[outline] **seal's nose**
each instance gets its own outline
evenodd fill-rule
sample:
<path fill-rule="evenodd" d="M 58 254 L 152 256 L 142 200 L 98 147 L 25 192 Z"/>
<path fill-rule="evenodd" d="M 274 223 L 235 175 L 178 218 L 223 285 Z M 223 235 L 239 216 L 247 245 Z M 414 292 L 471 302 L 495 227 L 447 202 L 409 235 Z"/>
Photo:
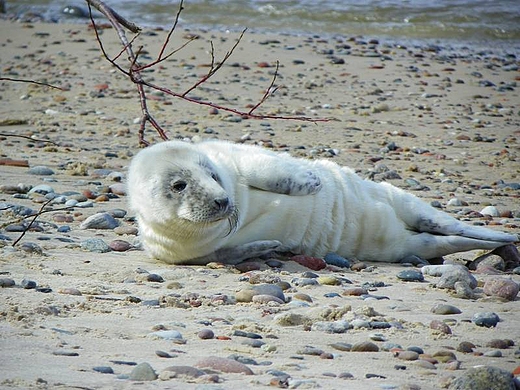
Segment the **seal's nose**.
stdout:
<path fill-rule="evenodd" d="M 215 199 L 215 203 L 219 210 L 221 211 L 225 211 L 228 209 L 229 205 L 229 198 L 225 197 L 226 198 L 221 198 Z"/>

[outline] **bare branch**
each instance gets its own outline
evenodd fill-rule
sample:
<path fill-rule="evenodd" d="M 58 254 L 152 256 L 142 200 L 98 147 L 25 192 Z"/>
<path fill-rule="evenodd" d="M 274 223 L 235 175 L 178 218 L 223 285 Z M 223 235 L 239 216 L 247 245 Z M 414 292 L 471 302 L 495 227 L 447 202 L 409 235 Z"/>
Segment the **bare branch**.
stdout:
<path fill-rule="evenodd" d="M 0 80 L 10 81 L 17 82 L 21 82 L 35 84 L 52 88 L 60 90 L 65 91 L 66 89 L 50 84 L 44 82 L 40 82 L 32 80 L 24 79 L 18 79 L 6 77 L 0 77 Z"/>
<path fill-rule="evenodd" d="M 274 84 L 276 80 L 278 73 L 279 67 L 279 63 L 277 60 L 276 65 L 276 67 L 271 83 L 267 89 L 266 90 L 261 100 L 255 105 L 254 105 L 248 113 L 250 115 L 262 104 L 268 99 L 268 97 L 278 90 L 278 87 L 274 87 Z"/>
<path fill-rule="evenodd" d="M 285 116 L 257 114 L 256 110 L 279 88 L 274 85 L 278 75 L 279 63 L 277 62 L 276 69 L 272 80 L 261 100 L 248 111 L 243 111 L 214 103 L 189 97 L 188 95 L 207 81 L 220 70 L 233 53 L 240 43 L 247 29 L 242 31 L 236 41 L 226 53 L 220 62 L 215 61 L 215 47 L 211 41 L 211 62 L 208 72 L 190 87 L 182 93 L 178 93 L 167 88 L 153 84 L 142 77 L 141 71 L 152 67 L 164 61 L 190 43 L 195 37 L 190 40 L 168 54 L 164 54 L 177 27 L 181 13 L 184 8 L 184 1 L 180 0 L 178 10 L 173 24 L 164 41 L 156 59 L 146 64 L 140 64 L 138 60 L 142 47 L 135 54 L 132 47 L 137 35 L 129 42 L 125 34 L 123 26 L 136 33 L 141 30 L 133 24 L 127 25 L 128 21 L 122 22 L 122 18 L 114 11 L 100 0 L 86 0 L 89 5 L 90 17 L 95 30 L 96 38 L 103 54 L 108 61 L 121 72 L 129 77 L 136 86 L 139 96 L 142 114 L 138 134 L 140 144 L 145 146 L 149 144 L 144 137 L 147 122 L 151 124 L 163 140 L 169 139 L 165 132 L 148 110 L 145 87 L 162 92 L 172 97 L 178 98 L 196 104 L 210 107 L 245 118 L 260 119 L 275 119 L 317 122 L 327 121 L 330 119 L 303 117 L 305 116 Z M 106 16 L 117 32 L 123 48 L 113 59 L 109 57 L 101 41 L 91 10 L 91 4 Z M 123 52 L 127 52 L 129 64 L 128 68 L 117 63 Z"/>
<path fill-rule="evenodd" d="M 11 137 L 15 137 L 22 138 L 37 142 L 45 142 L 50 143 L 56 146 L 60 146 L 58 144 L 53 141 L 49 140 L 37 139 L 30 136 L 20 135 L 16 134 L 0 133 L 0 136 Z"/>

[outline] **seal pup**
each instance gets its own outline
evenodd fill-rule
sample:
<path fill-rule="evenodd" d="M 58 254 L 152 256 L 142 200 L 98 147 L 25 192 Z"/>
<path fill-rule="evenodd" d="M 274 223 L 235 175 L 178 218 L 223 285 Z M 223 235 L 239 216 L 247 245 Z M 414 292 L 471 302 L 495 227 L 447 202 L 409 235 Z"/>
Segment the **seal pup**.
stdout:
<path fill-rule="evenodd" d="M 222 141 L 207 141 L 194 144 L 181 141 L 168 141 L 143 149 L 132 160 L 128 176 L 128 191 L 131 208 L 135 211 L 143 244 L 151 256 L 171 264 L 204 264 L 215 261 L 232 264 L 276 251 L 322 257 L 331 251 L 345 257 L 368 261 L 398 262 L 412 255 L 428 260 L 452 253 L 476 249 L 493 249 L 518 241 L 518 236 L 466 224 L 432 207 L 415 196 L 387 183 L 377 183 L 360 178 L 353 170 L 330 161 L 301 159 L 255 146 L 238 144 Z"/>

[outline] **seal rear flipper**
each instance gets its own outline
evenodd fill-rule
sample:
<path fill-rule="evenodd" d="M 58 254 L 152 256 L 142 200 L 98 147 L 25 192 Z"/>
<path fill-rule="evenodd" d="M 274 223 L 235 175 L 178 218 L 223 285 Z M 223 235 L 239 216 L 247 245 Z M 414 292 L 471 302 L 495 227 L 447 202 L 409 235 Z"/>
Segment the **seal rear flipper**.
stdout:
<path fill-rule="evenodd" d="M 477 249 L 487 249 L 492 250 L 503 246 L 508 245 L 509 241 L 490 240 L 453 235 L 449 236 L 426 233 L 423 232 L 412 236 L 407 240 L 408 247 L 412 250 L 414 255 L 419 256 L 425 259 L 430 259 L 458 252 L 462 252 Z M 502 233 L 507 236 L 515 236 Z"/>

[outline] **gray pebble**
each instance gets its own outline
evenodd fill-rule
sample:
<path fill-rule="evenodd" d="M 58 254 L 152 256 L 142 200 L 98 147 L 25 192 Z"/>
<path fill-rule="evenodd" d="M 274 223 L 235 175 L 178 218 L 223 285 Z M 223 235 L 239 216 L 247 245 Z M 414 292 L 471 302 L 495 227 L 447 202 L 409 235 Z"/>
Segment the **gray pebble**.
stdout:
<path fill-rule="evenodd" d="M 491 389 L 498 390 L 515 390 L 516 386 L 512 374 L 508 371 L 492 366 L 480 366 L 470 368 L 459 377 L 452 381 L 448 388 L 450 390 L 487 390 Z"/>
<path fill-rule="evenodd" d="M 421 271 L 410 269 L 400 271 L 397 275 L 397 278 L 404 281 L 415 282 L 420 282 L 424 281 L 424 277 Z"/>
<path fill-rule="evenodd" d="M 488 215 L 494 217 L 499 217 L 500 215 L 500 213 L 498 209 L 494 206 L 487 206 L 480 211 L 480 214 L 484 215 Z"/>
<path fill-rule="evenodd" d="M 483 355 L 487 357 L 501 357 L 503 356 L 501 351 L 499 350 L 491 350 L 489 351 L 485 351 Z"/>
<path fill-rule="evenodd" d="M 89 217 L 84 221 L 80 224 L 80 229 L 109 229 L 109 230 L 113 229 L 119 225 L 119 223 L 114 217 L 107 213 L 98 213 Z"/>
<path fill-rule="evenodd" d="M 9 278 L 0 278 L 0 287 L 2 288 L 7 287 L 11 287 L 15 286 L 15 282 L 13 279 Z"/>
<path fill-rule="evenodd" d="M 456 314 L 460 314 L 461 310 L 456 307 L 452 305 L 445 304 L 439 303 L 432 307 L 431 312 L 435 314 L 446 315 Z"/>
<path fill-rule="evenodd" d="M 344 320 L 340 320 L 331 322 L 327 321 L 319 321 L 312 324 L 311 329 L 313 331 L 320 331 L 333 334 L 344 333 L 348 330 L 349 326 L 348 321 Z"/>
<path fill-rule="evenodd" d="M 34 166 L 36 167 L 29 168 L 28 171 L 29 174 L 44 176 L 54 175 L 54 171 L 51 169 L 47 167 L 43 166 Z"/>
<path fill-rule="evenodd" d="M 182 334 L 179 332 L 175 330 L 161 330 L 159 331 L 153 332 L 148 334 L 147 337 L 165 339 L 165 340 L 169 340 L 182 339 Z"/>
<path fill-rule="evenodd" d="M 296 353 L 304 355 L 309 355 L 318 356 L 324 353 L 324 351 L 318 348 L 311 346 L 305 346 L 301 349 L 297 350 L 297 352 Z"/>
<path fill-rule="evenodd" d="M 500 320 L 499 316 L 495 313 L 491 312 L 481 312 L 479 313 L 475 313 L 472 318 L 472 322 L 476 325 L 490 328 L 491 327 L 496 327 L 496 326 Z"/>
<path fill-rule="evenodd" d="M 107 374 L 114 374 L 114 373 L 113 369 L 109 366 L 96 366 L 92 368 L 94 369 L 93 370 L 100 373 Z"/>
<path fill-rule="evenodd" d="M 338 255 L 334 253 L 328 253 L 324 258 L 325 262 L 328 264 L 343 268 L 350 268 L 351 265 L 349 261 L 341 256 Z"/>
<path fill-rule="evenodd" d="M 24 252 L 37 254 L 41 255 L 43 252 L 43 250 L 38 244 L 30 242 L 25 242 L 20 245 L 20 249 L 24 251 Z"/>
<path fill-rule="evenodd" d="M 153 369 L 148 363 L 144 362 L 139 364 L 132 370 L 130 374 L 129 379 L 135 381 L 151 381 L 156 380 L 158 376 L 157 375 Z"/>
<path fill-rule="evenodd" d="M 54 193 L 55 191 L 52 187 L 46 184 L 41 184 L 31 188 L 32 189 L 28 192 L 29 194 L 34 193 L 38 193 L 44 195 L 51 193 Z"/>
<path fill-rule="evenodd" d="M 20 285 L 25 289 L 34 289 L 37 287 L 37 283 L 36 282 L 31 280 L 23 279 Z"/>
<path fill-rule="evenodd" d="M 110 252 L 111 250 L 107 243 L 101 239 L 97 238 L 91 238 L 85 240 L 81 242 L 81 247 L 86 250 L 92 252 L 103 253 Z"/>
<path fill-rule="evenodd" d="M 361 341 L 363 342 L 358 342 L 352 345 L 352 347 L 351 351 L 354 352 L 378 352 L 379 348 L 376 344 L 369 341 Z"/>

